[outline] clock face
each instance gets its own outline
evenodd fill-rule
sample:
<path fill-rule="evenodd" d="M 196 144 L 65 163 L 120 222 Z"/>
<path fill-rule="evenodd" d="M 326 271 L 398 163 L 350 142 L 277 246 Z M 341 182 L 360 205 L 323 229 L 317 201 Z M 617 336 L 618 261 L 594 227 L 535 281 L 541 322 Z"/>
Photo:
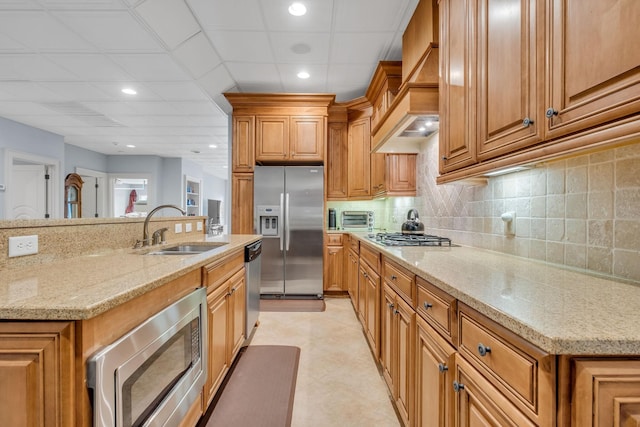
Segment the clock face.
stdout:
<path fill-rule="evenodd" d="M 69 202 L 73 202 L 78 200 L 78 191 L 76 187 L 71 186 L 71 187 L 68 188 L 67 197 L 67 201 Z"/>

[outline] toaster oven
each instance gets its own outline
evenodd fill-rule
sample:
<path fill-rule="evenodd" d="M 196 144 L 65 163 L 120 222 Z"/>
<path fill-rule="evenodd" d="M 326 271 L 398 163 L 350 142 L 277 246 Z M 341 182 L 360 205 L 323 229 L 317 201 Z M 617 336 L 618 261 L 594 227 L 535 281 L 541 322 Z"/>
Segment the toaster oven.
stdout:
<path fill-rule="evenodd" d="M 374 215 L 373 211 L 342 211 L 341 216 L 341 226 L 343 230 L 364 231 L 373 231 L 374 221 Z"/>

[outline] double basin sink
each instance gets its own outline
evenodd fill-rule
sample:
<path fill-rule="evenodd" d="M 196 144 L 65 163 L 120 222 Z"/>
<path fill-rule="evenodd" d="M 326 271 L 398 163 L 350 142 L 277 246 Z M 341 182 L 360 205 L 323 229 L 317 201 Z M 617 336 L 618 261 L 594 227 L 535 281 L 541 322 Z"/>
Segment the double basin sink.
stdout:
<path fill-rule="evenodd" d="M 198 254 L 212 250 L 218 248 L 227 244 L 226 242 L 212 242 L 208 243 L 186 243 L 172 246 L 164 247 L 160 249 L 150 251 L 152 252 L 147 252 L 146 255 L 189 255 Z"/>

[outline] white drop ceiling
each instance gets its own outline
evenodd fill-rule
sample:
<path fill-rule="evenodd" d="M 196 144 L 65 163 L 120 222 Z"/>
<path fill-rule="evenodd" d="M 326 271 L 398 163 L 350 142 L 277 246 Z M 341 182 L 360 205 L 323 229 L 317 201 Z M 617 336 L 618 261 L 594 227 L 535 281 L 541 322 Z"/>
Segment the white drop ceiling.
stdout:
<path fill-rule="evenodd" d="M 402 34 L 419 0 L 299 0 L 307 6 L 307 15 L 295 18 L 287 13 L 288 0 L 0 0 L 0 116 L 64 136 L 66 143 L 109 155 L 153 155 L 185 158 L 203 166 L 204 172 L 226 179 L 228 175 L 229 132 L 228 121 L 229 105 L 222 96 L 223 92 L 333 93 L 342 101 L 363 96 L 379 60 L 400 60 Z M 302 68 L 312 74 L 308 80 L 300 80 L 295 76 Z M 120 91 L 125 86 L 137 89 L 137 95 L 125 95 Z"/>

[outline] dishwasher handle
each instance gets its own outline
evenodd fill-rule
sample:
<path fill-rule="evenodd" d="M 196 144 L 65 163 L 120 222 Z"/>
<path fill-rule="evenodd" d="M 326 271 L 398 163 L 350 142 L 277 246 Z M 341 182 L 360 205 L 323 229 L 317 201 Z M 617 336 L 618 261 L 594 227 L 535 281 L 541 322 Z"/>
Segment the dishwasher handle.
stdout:
<path fill-rule="evenodd" d="M 245 262 L 250 262 L 254 260 L 260 256 L 262 249 L 262 240 L 259 240 L 249 245 L 245 246 Z"/>

